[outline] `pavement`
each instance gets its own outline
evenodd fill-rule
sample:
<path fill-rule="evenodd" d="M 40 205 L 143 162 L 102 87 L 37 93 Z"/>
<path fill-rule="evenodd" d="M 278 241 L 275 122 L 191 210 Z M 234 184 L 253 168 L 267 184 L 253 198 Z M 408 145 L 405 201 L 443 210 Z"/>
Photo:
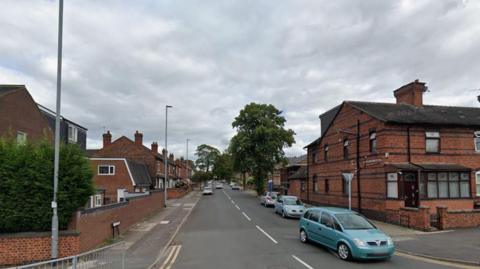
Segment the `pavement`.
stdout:
<path fill-rule="evenodd" d="M 166 269 L 187 269 L 196 268 L 200 269 L 223 268 L 241 269 L 246 268 L 278 269 L 289 268 L 400 268 L 476 268 L 472 266 L 418 257 L 402 253 L 398 253 L 388 261 L 362 261 L 346 262 L 342 261 L 331 251 L 317 244 L 302 244 L 298 238 L 298 220 L 292 219 L 284 219 L 274 213 L 272 209 L 260 206 L 258 199 L 252 195 L 239 191 L 226 190 L 215 190 L 214 195 L 202 197 L 185 223 L 170 243 L 166 250 L 157 262 L 157 268 Z M 401 236 L 425 236 L 421 234 L 412 234 L 408 231 L 403 231 Z"/>

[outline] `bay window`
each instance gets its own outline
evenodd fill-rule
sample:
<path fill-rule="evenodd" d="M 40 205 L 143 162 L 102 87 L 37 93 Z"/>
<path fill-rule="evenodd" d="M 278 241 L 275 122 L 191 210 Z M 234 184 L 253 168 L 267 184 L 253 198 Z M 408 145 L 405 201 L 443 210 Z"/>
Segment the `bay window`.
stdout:
<path fill-rule="evenodd" d="M 445 199 L 450 198 L 450 199 L 461 198 L 470 198 L 470 176 L 468 172 L 428 172 L 427 175 L 426 193 L 428 198 L 441 198 Z M 422 194 L 422 187 L 420 184 L 420 191 Z"/>

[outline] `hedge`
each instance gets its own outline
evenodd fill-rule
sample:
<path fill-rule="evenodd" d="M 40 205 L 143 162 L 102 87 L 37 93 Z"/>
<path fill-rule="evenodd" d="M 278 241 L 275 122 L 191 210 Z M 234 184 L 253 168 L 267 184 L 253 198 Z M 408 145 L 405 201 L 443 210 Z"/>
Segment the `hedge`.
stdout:
<path fill-rule="evenodd" d="M 0 233 L 5 233 L 35 231 L 49 231 L 51 227 L 51 219 L 52 215 L 51 202 L 53 198 L 53 171 L 54 149 L 50 142 L 44 141 L 35 144 L 29 143 L 22 145 L 10 140 L 0 139 Z M 57 198 L 59 222 L 60 229 L 66 229 L 69 221 L 75 211 L 87 203 L 90 195 L 94 193 L 91 168 L 88 160 L 81 149 L 76 145 L 62 145 L 60 151 L 59 180 Z"/>

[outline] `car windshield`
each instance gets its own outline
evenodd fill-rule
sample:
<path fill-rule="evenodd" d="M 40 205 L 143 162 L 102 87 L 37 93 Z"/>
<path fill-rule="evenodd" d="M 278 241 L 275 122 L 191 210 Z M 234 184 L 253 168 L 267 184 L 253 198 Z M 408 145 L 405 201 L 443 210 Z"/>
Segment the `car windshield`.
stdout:
<path fill-rule="evenodd" d="M 338 220 L 345 230 L 350 230 L 373 229 L 375 229 L 375 227 L 367 220 L 363 217 L 357 214 L 351 213 L 343 213 L 341 214 L 337 214 L 335 215 Z"/>
<path fill-rule="evenodd" d="M 205 187 L 204 190 L 210 190 L 212 188 L 210 187 Z"/>
<path fill-rule="evenodd" d="M 288 198 L 284 199 L 284 204 L 287 205 L 302 205 L 302 203 L 299 199 L 291 198 Z"/>

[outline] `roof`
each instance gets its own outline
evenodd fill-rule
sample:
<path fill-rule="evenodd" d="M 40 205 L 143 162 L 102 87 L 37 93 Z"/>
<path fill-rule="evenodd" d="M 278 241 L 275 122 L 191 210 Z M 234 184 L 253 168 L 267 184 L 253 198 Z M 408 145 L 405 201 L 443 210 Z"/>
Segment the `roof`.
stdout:
<path fill-rule="evenodd" d="M 86 152 L 87 157 L 90 157 L 88 158 L 95 156 L 93 155 L 101 149 L 87 149 Z"/>
<path fill-rule="evenodd" d="M 389 166 L 404 170 L 420 170 L 418 169 L 429 171 L 469 171 L 472 169 L 471 168 L 457 164 L 451 163 L 392 163 L 387 165 Z"/>
<path fill-rule="evenodd" d="M 425 105 L 418 107 L 406 104 L 368 102 L 346 101 L 346 103 L 380 120 L 388 123 L 411 124 L 425 124 L 436 125 L 459 126 L 480 126 L 480 108 L 472 107 L 439 106 Z"/>
<path fill-rule="evenodd" d="M 306 160 L 307 156 L 305 153 L 304 155 L 291 157 L 287 157 L 287 162 L 288 162 L 287 166 L 299 165 L 299 163 Z"/>
<path fill-rule="evenodd" d="M 308 210 L 321 210 L 328 213 L 332 214 L 343 213 L 354 213 L 354 211 L 348 210 L 350 209 L 335 207 L 313 207 Z"/>
<path fill-rule="evenodd" d="M 147 169 L 146 165 L 134 162 L 130 160 L 126 160 L 131 174 L 135 183 L 135 186 L 149 186 L 152 184 L 149 173 Z"/>
<path fill-rule="evenodd" d="M 295 173 L 288 177 L 289 181 L 291 179 L 306 179 L 307 177 L 307 166 L 300 166 L 300 167 Z"/>
<path fill-rule="evenodd" d="M 9 93 L 14 92 L 19 89 L 24 89 L 26 88 L 25 85 L 9 85 L 1 84 L 0 87 L 0 98 Z"/>
<path fill-rule="evenodd" d="M 56 112 L 42 105 L 37 103 L 37 105 L 41 112 L 42 112 L 46 115 L 50 116 L 51 117 L 56 117 Z M 88 129 L 70 120 L 69 120 L 61 115 L 60 114 L 61 119 L 68 123 L 72 124 L 78 127 L 87 131 Z"/>

